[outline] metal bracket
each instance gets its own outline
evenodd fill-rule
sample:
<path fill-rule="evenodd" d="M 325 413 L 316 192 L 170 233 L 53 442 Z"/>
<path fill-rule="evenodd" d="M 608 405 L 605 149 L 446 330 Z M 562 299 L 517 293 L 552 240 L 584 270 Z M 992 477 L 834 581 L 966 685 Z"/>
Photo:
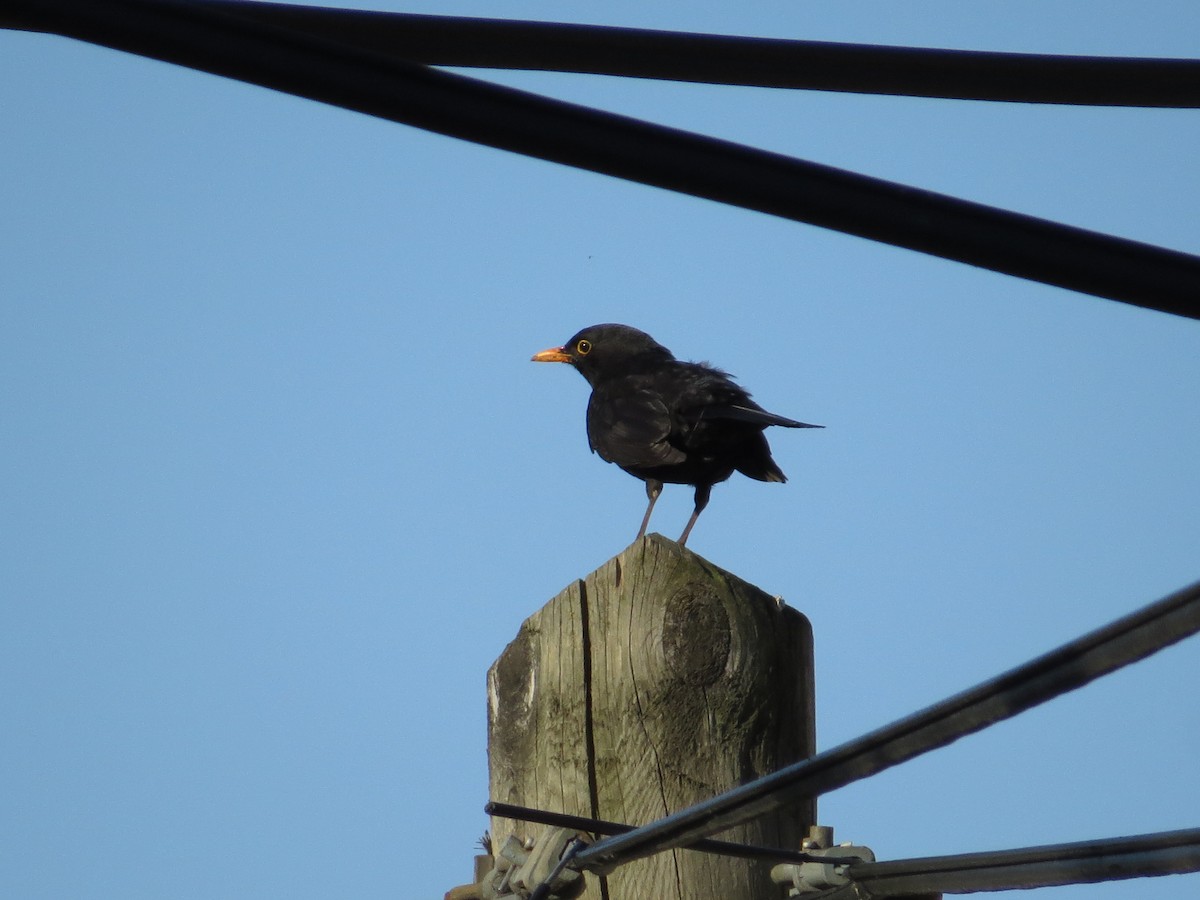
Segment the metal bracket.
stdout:
<path fill-rule="evenodd" d="M 447 900 L 508 900 L 530 898 L 540 890 L 539 897 L 566 898 L 579 893 L 583 886 L 582 873 L 565 866 L 563 857 L 574 847 L 592 842 L 589 837 L 573 829 L 549 827 L 534 841 L 520 839 L 510 835 L 496 854 L 494 867 L 476 884 L 456 888 L 447 894 Z"/>
<path fill-rule="evenodd" d="M 833 846 L 833 828 L 824 826 L 812 826 L 808 837 L 802 844 L 803 851 L 815 857 L 829 856 L 830 862 L 787 863 L 774 866 L 770 874 L 773 882 L 789 887 L 788 897 L 828 890 L 847 884 L 850 880 L 846 873 L 848 866 L 854 863 L 875 863 L 875 855 L 869 848 L 848 843 Z"/>

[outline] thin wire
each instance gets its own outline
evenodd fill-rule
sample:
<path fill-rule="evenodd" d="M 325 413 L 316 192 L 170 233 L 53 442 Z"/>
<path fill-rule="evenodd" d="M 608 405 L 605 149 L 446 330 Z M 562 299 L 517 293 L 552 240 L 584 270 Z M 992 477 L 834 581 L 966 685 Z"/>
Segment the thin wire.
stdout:
<path fill-rule="evenodd" d="M 530 894 L 530 900 L 544 900 L 550 893 L 553 883 L 570 863 L 585 845 L 584 841 L 578 837 L 573 839 L 561 856 L 558 862 L 548 875 Z"/>
<path fill-rule="evenodd" d="M 1011 717 L 1145 657 L 1200 631 L 1200 586 L 1199 582 L 975 687 L 861 737 L 627 833 L 600 840 L 579 854 L 574 865 L 602 874 L 626 862 L 672 848 L 686 846 L 725 829 L 867 777 Z"/>
<path fill-rule="evenodd" d="M 588 832 L 592 834 L 605 835 L 622 834 L 634 830 L 634 826 L 610 821 L 548 811 L 493 801 L 485 805 L 484 811 L 487 815 Z M 684 849 L 732 857 L 798 863 L 814 862 L 824 864 L 847 864 L 861 862 L 859 857 L 840 857 L 820 856 L 800 851 L 765 847 L 722 841 L 705 839 L 690 845 Z"/>
<path fill-rule="evenodd" d="M 211 8 L 173 0 L 0 0 L 0 11 L 37 28 L 230 77 L 472 141 L 865 237 L 1014 275 L 1178 315 L 1200 318 L 1200 257 L 1043 220 L 740 145 L 553 100 L 389 58 L 308 34 L 269 26 Z"/>
<path fill-rule="evenodd" d="M 1200 829 L 1176 831 L 999 851 L 853 864 L 844 872 L 855 889 L 846 891 L 844 900 L 863 896 L 880 897 L 1020 889 L 1195 872 L 1200 871 Z M 828 900 L 838 900 L 834 893 Z"/>

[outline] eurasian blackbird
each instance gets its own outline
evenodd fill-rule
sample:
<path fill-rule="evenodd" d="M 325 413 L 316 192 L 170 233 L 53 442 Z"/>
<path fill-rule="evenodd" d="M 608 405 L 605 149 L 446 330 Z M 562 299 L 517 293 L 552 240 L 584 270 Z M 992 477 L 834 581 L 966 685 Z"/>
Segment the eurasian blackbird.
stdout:
<path fill-rule="evenodd" d="M 709 501 L 712 486 L 729 478 L 735 470 L 762 482 L 786 482 L 786 477 L 772 458 L 763 430 L 770 425 L 798 428 L 820 428 L 765 411 L 728 374 L 707 364 L 682 361 L 644 332 L 622 324 L 602 324 L 583 329 L 562 346 L 536 353 L 531 361 L 571 363 L 592 386 L 587 411 L 587 431 L 590 450 L 645 482 L 649 502 L 637 538 L 643 536 L 664 482 L 695 485 L 695 507 L 678 543 L 684 545 L 696 520 Z"/>

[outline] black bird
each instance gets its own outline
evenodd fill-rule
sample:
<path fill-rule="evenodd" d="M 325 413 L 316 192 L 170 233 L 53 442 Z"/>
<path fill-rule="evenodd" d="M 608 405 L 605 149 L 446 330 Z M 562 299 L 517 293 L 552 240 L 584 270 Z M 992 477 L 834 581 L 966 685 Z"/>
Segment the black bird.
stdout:
<path fill-rule="evenodd" d="M 622 324 L 600 324 L 581 330 L 563 346 L 535 353 L 531 361 L 571 363 L 593 387 L 587 410 L 587 433 L 591 451 L 645 482 L 649 503 L 637 537 L 643 537 L 664 482 L 695 485 L 695 507 L 678 543 L 684 545 L 697 519 L 709 501 L 712 486 L 729 478 L 735 470 L 759 481 L 783 482 L 787 479 L 772 458 L 763 430 L 770 425 L 798 428 L 820 428 L 765 411 L 728 374 L 705 363 L 682 361 L 644 332 Z"/>

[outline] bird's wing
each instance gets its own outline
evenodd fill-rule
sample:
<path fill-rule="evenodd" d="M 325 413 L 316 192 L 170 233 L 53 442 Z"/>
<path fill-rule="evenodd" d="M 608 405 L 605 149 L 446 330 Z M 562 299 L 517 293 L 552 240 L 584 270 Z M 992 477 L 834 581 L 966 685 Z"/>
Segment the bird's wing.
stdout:
<path fill-rule="evenodd" d="M 645 467 L 675 464 L 686 460 L 686 453 L 668 442 L 672 423 L 669 409 L 661 397 L 651 390 L 637 390 L 615 396 L 598 396 L 594 392 L 588 407 L 588 435 L 590 448 L 607 461 L 626 467 Z"/>
<path fill-rule="evenodd" d="M 679 364 L 679 370 L 686 376 L 678 381 L 685 386 L 675 404 L 683 420 L 693 427 L 705 420 L 721 420 L 742 422 L 764 428 L 772 425 L 794 428 L 820 428 L 824 426 L 805 423 L 769 412 L 758 405 L 743 388 L 736 384 L 732 375 L 702 362 Z"/>
<path fill-rule="evenodd" d="M 758 407 L 727 403 L 708 405 L 700 408 L 696 420 L 713 418 L 740 421 L 765 426 L 773 425 L 794 428 L 821 428 L 825 426 L 804 423 L 771 413 Z"/>

